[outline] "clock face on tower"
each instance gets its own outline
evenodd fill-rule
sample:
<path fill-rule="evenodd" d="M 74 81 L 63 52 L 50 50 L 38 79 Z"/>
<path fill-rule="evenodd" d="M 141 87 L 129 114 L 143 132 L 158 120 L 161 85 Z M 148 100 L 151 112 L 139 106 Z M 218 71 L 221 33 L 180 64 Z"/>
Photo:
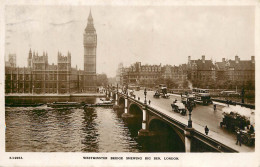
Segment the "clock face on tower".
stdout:
<path fill-rule="evenodd" d="M 87 42 L 89 43 L 94 42 L 94 37 L 92 36 L 87 36 Z"/>
<path fill-rule="evenodd" d="M 92 36 L 88 36 L 87 39 L 88 42 L 91 42 L 92 40 Z"/>

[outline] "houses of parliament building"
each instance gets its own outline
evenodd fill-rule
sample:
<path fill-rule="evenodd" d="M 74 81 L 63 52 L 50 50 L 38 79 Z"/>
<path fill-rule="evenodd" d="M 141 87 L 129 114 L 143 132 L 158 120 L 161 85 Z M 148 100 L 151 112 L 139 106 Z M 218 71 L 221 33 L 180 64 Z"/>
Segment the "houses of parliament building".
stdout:
<path fill-rule="evenodd" d="M 78 70 L 76 66 L 76 68 L 71 67 L 71 54 L 69 51 L 66 56 L 61 54 L 63 53 L 58 52 L 57 59 L 57 65 L 51 64 L 48 63 L 48 54 L 44 52 L 42 55 L 38 55 L 38 53 L 32 52 L 30 48 L 27 61 L 28 64 L 27 67 L 16 67 L 16 55 L 9 55 L 9 58 L 5 65 L 5 93 L 30 93 L 34 94 L 55 93 L 61 94 L 68 93 L 94 92 L 97 90 L 96 83 L 96 58 L 97 36 L 93 21 L 92 15 L 90 10 L 87 25 L 85 29 L 83 42 L 84 48 L 84 70 Z"/>

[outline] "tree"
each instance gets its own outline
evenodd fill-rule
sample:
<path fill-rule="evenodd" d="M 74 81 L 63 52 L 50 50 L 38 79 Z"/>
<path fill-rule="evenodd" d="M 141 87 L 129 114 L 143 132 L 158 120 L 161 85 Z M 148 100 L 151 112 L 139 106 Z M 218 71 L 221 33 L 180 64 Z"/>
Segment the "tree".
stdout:
<path fill-rule="evenodd" d="M 213 89 L 216 88 L 216 81 L 215 80 L 211 78 L 212 79 L 210 79 L 206 82 L 204 83 L 206 83 L 206 87 L 205 88 Z"/>
<path fill-rule="evenodd" d="M 167 84 L 165 85 L 169 88 L 174 88 L 178 87 L 178 83 L 177 85 L 173 80 L 174 79 L 168 78 L 164 79 L 164 82 L 162 83 Z"/>
<path fill-rule="evenodd" d="M 164 84 L 164 78 L 161 76 L 154 81 L 155 83 L 155 85 Z"/>
<path fill-rule="evenodd" d="M 251 81 L 253 80 L 248 80 L 245 85 L 245 89 L 250 90 L 254 90 L 255 88 L 255 82 Z"/>
<path fill-rule="evenodd" d="M 188 80 L 187 82 L 186 78 L 182 84 L 183 88 L 188 88 Z"/>
<path fill-rule="evenodd" d="M 97 74 L 97 86 L 104 86 L 108 85 L 108 79 L 106 74 L 102 73 L 103 74 Z"/>

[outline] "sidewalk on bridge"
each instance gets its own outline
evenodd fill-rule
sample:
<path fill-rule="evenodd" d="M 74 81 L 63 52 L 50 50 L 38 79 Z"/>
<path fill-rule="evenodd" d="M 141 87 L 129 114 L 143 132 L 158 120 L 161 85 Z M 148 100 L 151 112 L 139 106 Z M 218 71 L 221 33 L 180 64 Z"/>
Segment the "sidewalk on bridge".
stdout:
<path fill-rule="evenodd" d="M 5 94 L 6 97 L 101 97 L 105 96 L 105 94 L 99 93 L 80 93 L 64 94 L 36 94 L 20 93 L 14 93 L 12 94 Z"/>
<path fill-rule="evenodd" d="M 238 151 L 239 152 L 254 152 L 255 150 L 255 148 L 254 147 L 250 147 L 243 144 L 241 145 L 243 146 L 236 145 L 236 137 L 233 138 L 233 137 L 228 136 L 217 133 L 211 130 L 210 130 L 208 136 L 213 139 L 222 143 Z M 148 106 L 150 106 L 173 118 L 182 123 L 187 125 L 189 120 L 182 117 L 178 117 L 175 112 L 174 114 L 172 111 L 168 111 L 159 107 L 156 106 L 152 104 Z M 192 124 L 194 129 L 204 134 L 205 134 L 204 126 L 197 124 L 194 121 Z M 141 97 L 140 100 L 141 101 L 143 102 L 144 100 L 145 99 Z"/>

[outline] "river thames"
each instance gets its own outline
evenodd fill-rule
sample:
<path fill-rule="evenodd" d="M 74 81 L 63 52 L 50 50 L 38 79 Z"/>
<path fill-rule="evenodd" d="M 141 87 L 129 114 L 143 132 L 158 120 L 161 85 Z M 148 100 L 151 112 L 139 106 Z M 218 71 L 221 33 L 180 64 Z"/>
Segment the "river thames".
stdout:
<path fill-rule="evenodd" d="M 78 108 L 68 108 L 56 109 L 48 107 L 45 105 L 37 107 L 6 107 L 5 115 L 6 125 L 6 151 L 9 152 L 177 152 L 181 151 L 177 147 L 173 145 L 173 139 L 166 137 L 147 139 L 140 139 L 138 136 L 138 131 L 141 127 L 130 127 L 126 126 L 121 117 L 111 108 L 103 108 L 99 107 L 86 109 L 86 110 Z M 90 103 L 95 103 L 99 101 L 99 98 L 90 98 L 74 97 L 72 98 L 32 98 L 6 99 L 6 102 L 15 101 L 19 103 L 32 102 L 44 103 L 58 101 L 74 101 Z"/>

